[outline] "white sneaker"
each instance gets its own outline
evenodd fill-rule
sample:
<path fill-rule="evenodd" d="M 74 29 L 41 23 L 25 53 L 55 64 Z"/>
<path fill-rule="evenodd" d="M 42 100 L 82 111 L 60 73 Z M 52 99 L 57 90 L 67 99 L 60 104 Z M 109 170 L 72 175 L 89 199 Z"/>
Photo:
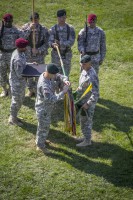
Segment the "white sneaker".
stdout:
<path fill-rule="evenodd" d="M 82 142 L 76 145 L 78 147 L 83 147 L 90 146 L 91 145 L 91 141 L 89 140 L 84 139 Z"/>

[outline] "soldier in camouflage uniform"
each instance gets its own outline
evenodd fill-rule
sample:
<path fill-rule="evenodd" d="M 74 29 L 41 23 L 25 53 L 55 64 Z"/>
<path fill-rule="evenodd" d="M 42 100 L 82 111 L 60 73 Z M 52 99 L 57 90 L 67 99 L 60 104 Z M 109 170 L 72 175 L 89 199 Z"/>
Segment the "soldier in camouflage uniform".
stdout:
<path fill-rule="evenodd" d="M 80 123 L 83 136 L 82 138 L 76 138 L 77 141 L 82 143 L 80 143 L 75 146 L 79 147 L 83 147 L 91 145 L 91 134 L 93 121 L 93 117 L 95 108 L 99 95 L 99 84 L 98 77 L 94 69 L 91 65 L 91 57 L 88 55 L 86 55 L 82 57 L 80 63 L 81 61 L 81 65 L 82 71 L 79 80 L 79 86 L 76 92 L 76 95 L 78 99 L 79 99 L 90 84 L 91 82 L 92 84 L 92 90 L 86 94 L 80 102 L 76 105 L 80 109 Z"/>
<path fill-rule="evenodd" d="M 59 70 L 61 74 L 63 74 L 61 66 L 59 57 L 57 51 L 56 46 L 58 46 L 60 51 L 61 57 L 64 65 L 65 73 L 66 76 L 69 76 L 71 68 L 72 51 L 71 48 L 73 45 L 75 41 L 75 32 L 74 28 L 70 25 L 66 23 L 66 11 L 64 10 L 58 10 L 57 12 L 57 16 L 58 24 L 57 24 L 52 27 L 51 26 L 50 32 L 49 45 L 52 49 L 51 53 L 52 63 L 56 63 L 59 67 L 60 65 Z"/>
<path fill-rule="evenodd" d="M 30 18 L 31 22 L 26 24 L 22 27 L 23 32 L 24 31 L 26 39 L 29 41 L 29 44 L 27 48 L 26 55 L 26 61 L 31 63 L 32 62 L 36 62 L 39 64 L 44 64 L 45 62 L 45 58 L 48 53 L 48 45 L 49 33 L 47 28 L 43 26 L 39 23 L 39 14 L 35 12 L 34 15 L 34 20 L 32 14 Z M 28 78 L 27 83 L 28 81 L 28 86 L 29 92 L 27 96 L 29 96 L 30 97 L 35 95 L 38 78 L 35 79 L 35 80 L 32 78 Z M 35 32 L 35 47 L 34 49 L 33 40 L 33 28 Z M 45 72 L 45 69 L 44 70 Z"/>
<path fill-rule="evenodd" d="M 10 85 L 11 89 L 12 99 L 11 98 L 10 115 L 9 120 L 8 122 L 12 125 L 16 125 L 21 126 L 22 124 L 17 116 L 18 112 L 20 109 L 22 105 L 25 95 L 25 90 L 26 82 L 25 78 L 22 77 L 22 73 L 26 66 L 26 60 L 24 52 L 26 51 L 26 47 L 28 43 L 28 41 L 22 38 L 20 38 L 15 41 L 17 49 L 13 52 L 11 59 L 10 69 L 9 80 Z"/>
<path fill-rule="evenodd" d="M 13 21 L 13 16 L 10 14 L 6 14 L 3 16 L 2 27 L 0 29 L 0 48 L 1 52 L 0 59 L 0 84 L 3 90 L 0 96 L 0 97 L 4 97 L 8 95 L 7 83 L 9 85 L 8 77 L 9 71 L 10 62 L 12 53 L 15 49 L 15 40 L 20 37 L 22 37 L 22 32 L 16 28 L 16 27 L 12 25 Z"/>
<path fill-rule="evenodd" d="M 106 54 L 106 40 L 104 31 L 100 28 L 96 26 L 97 18 L 98 17 L 94 14 L 90 14 L 88 17 L 88 20 L 89 26 L 86 25 L 86 27 L 82 29 L 81 30 L 78 35 L 78 49 L 81 54 L 81 57 L 86 54 L 91 56 L 91 59 L 92 65 L 94 68 L 97 74 L 98 74 L 99 70 L 99 65 L 101 65 L 102 64 Z"/>
<path fill-rule="evenodd" d="M 48 153 L 48 151 L 45 146 L 46 139 L 48 136 L 51 120 L 51 113 L 54 107 L 54 103 L 61 99 L 67 91 L 71 82 L 67 81 L 67 77 L 64 76 L 60 74 L 57 74 L 59 71 L 58 67 L 54 64 L 52 63 L 48 65 L 47 64 L 47 69 L 39 78 L 37 86 L 37 95 L 36 99 L 35 108 L 38 120 L 38 125 L 37 129 L 36 138 L 37 150 L 41 150 L 45 153 Z M 63 87 L 63 91 L 56 95 L 55 94 L 55 82 L 57 79 L 65 83 L 65 86 Z"/>

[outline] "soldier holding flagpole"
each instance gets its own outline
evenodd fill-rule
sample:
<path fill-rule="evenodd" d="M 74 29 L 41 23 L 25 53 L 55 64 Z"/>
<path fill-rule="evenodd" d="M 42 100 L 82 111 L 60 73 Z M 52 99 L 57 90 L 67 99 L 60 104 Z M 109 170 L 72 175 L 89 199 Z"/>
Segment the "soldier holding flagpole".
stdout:
<path fill-rule="evenodd" d="M 48 29 L 44 26 L 41 25 L 39 21 L 40 19 L 40 17 L 38 13 L 36 12 L 34 12 L 34 0 L 32 2 L 32 13 L 30 17 L 30 22 L 26 24 L 22 27 L 23 32 L 24 31 L 26 39 L 29 41 L 29 44 L 27 48 L 26 55 L 26 61 L 30 63 L 35 62 L 39 64 L 45 64 L 45 58 L 48 53 L 48 44 L 49 34 Z M 29 92 L 28 92 L 27 96 L 31 97 L 35 95 L 36 91 L 36 88 L 38 79 L 34 80 L 33 78 L 29 78 L 28 81 L 28 88 Z M 45 72 L 45 69 L 44 70 Z"/>

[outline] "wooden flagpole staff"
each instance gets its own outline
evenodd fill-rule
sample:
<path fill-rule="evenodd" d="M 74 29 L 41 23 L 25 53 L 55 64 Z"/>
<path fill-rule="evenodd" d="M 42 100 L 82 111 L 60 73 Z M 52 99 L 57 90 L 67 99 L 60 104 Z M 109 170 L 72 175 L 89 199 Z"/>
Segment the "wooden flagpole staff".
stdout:
<path fill-rule="evenodd" d="M 60 61 L 62 69 L 64 76 L 66 76 L 66 75 L 63 63 L 60 52 L 58 46 L 56 46 L 57 51 Z"/>
<path fill-rule="evenodd" d="M 71 90 L 67 90 L 69 91 L 65 94 L 64 103 L 64 116 L 65 126 L 65 130 L 69 132 L 72 132 L 73 135 L 76 135 L 76 110 L 74 105 L 74 101 L 73 97 L 72 92 Z M 58 46 L 56 46 L 57 51 L 60 61 L 63 73 L 63 75 L 65 75 L 66 77 L 66 75 L 63 63 L 60 52 Z"/>

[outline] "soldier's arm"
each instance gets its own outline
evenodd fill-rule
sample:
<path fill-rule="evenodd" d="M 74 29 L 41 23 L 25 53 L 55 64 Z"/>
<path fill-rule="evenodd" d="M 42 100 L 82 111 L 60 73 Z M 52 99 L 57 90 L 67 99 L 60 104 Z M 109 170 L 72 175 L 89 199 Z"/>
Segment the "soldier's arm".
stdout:
<path fill-rule="evenodd" d="M 26 66 L 19 60 L 14 61 L 14 64 L 13 64 L 16 75 L 19 79 L 20 79 L 24 78 L 22 76 L 23 71 Z"/>
<path fill-rule="evenodd" d="M 106 53 L 106 37 L 104 31 L 102 31 L 101 34 L 100 46 L 100 50 L 101 62 L 104 60 Z"/>
<path fill-rule="evenodd" d="M 44 96 L 44 101 L 50 103 L 55 103 L 62 98 L 63 98 L 64 94 L 64 92 L 63 91 L 56 95 L 50 92 L 50 91 L 47 87 L 43 87 L 45 88 L 42 88 L 43 98 Z"/>
<path fill-rule="evenodd" d="M 68 81 L 68 77 L 58 73 L 56 75 L 56 80 L 60 81 L 64 83 Z"/>
<path fill-rule="evenodd" d="M 90 107 L 92 104 L 96 104 L 97 100 L 98 102 L 99 94 L 99 81 L 97 76 L 95 76 L 92 81 L 92 89 L 90 98 L 87 100 L 87 103 Z"/>
<path fill-rule="evenodd" d="M 55 31 L 53 27 L 49 30 L 49 38 L 48 43 L 49 47 L 53 48 L 52 44 L 55 43 Z"/>
<path fill-rule="evenodd" d="M 48 29 L 43 27 L 43 32 L 42 30 L 43 34 L 42 32 L 43 36 L 41 37 L 43 37 L 42 44 L 38 49 L 39 54 L 43 53 L 44 51 L 46 55 L 47 54 L 49 46 L 48 44 L 49 38 L 49 33 Z"/>
<path fill-rule="evenodd" d="M 85 52 L 85 43 L 84 45 L 85 41 L 85 30 L 83 29 L 82 28 L 80 32 L 79 32 L 77 41 L 78 45 L 78 49 L 81 54 L 84 54 Z"/>

